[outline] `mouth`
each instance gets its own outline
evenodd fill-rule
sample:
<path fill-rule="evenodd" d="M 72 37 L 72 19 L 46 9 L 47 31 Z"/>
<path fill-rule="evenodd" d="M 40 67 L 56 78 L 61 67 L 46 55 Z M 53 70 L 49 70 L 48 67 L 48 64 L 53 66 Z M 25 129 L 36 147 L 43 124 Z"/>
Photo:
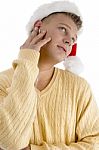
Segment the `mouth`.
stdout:
<path fill-rule="evenodd" d="M 61 46 L 57 45 L 57 47 L 61 50 L 62 50 L 66 53 L 67 52 L 65 48 Z"/>

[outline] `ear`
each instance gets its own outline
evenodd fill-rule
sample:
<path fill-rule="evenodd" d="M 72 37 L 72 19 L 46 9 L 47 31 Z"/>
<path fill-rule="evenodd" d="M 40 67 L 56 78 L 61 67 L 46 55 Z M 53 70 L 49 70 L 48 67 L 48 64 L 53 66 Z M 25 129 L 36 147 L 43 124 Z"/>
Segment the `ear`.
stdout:
<path fill-rule="evenodd" d="M 72 47 L 71 53 L 67 56 L 76 56 L 77 47 L 77 43 L 75 43 Z"/>
<path fill-rule="evenodd" d="M 38 28 L 42 26 L 42 21 L 41 20 L 37 20 L 34 24 L 34 27 L 38 27 Z"/>

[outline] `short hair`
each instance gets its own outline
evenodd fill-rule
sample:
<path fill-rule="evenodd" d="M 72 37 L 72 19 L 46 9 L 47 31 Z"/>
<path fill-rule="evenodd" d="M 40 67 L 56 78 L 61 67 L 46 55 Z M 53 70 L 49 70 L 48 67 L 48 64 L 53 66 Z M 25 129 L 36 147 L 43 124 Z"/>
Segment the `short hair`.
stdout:
<path fill-rule="evenodd" d="M 52 13 L 42 19 L 42 21 L 43 21 L 49 17 L 50 16 L 54 14 L 58 14 L 62 13 L 68 16 L 73 20 L 76 25 L 78 30 L 82 27 L 82 21 L 80 17 L 81 16 L 78 16 L 72 13 L 68 12 L 55 12 L 53 13 Z"/>

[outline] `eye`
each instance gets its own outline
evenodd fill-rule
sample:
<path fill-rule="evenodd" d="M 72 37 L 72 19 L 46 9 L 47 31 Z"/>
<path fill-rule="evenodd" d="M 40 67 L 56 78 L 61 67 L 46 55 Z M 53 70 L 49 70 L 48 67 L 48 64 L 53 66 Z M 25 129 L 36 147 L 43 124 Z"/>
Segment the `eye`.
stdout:
<path fill-rule="evenodd" d="M 59 28 L 63 33 L 67 34 L 67 31 L 65 27 L 59 27 Z"/>

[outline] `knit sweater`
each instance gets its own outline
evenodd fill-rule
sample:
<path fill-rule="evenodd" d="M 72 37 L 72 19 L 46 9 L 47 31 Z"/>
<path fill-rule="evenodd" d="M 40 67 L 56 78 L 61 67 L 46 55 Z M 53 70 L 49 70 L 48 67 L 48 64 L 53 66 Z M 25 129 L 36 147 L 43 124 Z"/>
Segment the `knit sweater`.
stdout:
<path fill-rule="evenodd" d="M 18 59 L 14 60 L 12 64 L 12 68 L 7 70 L 0 73 L 0 148 L 7 150 L 19 150 L 28 146 L 29 145 L 31 146 L 31 150 L 99 150 L 99 110 L 95 100 L 94 99 L 90 86 L 85 79 L 74 74 L 68 71 L 55 68 L 54 74 L 50 82 L 44 90 L 40 91 L 33 85 L 35 81 L 39 72 L 38 65 L 39 56 L 39 52 L 33 50 L 27 49 L 22 49 L 19 54 Z"/>

